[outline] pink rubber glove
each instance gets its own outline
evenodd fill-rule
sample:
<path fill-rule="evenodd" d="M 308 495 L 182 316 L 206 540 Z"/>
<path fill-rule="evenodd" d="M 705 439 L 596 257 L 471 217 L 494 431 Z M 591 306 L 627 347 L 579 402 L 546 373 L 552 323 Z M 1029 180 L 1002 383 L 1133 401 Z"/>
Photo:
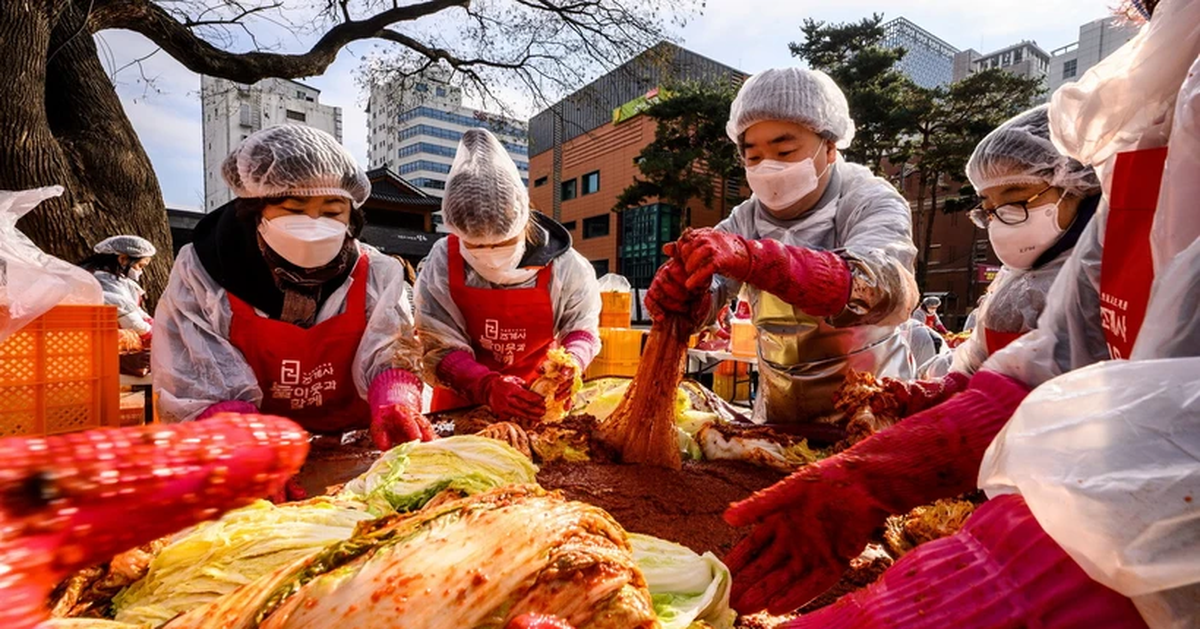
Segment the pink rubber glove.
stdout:
<path fill-rule="evenodd" d="M 687 286 L 690 278 L 681 261 L 671 258 L 656 273 L 645 298 L 646 307 L 652 318 L 659 322 L 670 315 L 695 322 L 697 327 L 702 326 L 706 321 L 711 311 L 711 297 L 710 293 L 711 275 L 699 285 L 704 286 L 690 291 Z M 674 243 L 669 243 L 663 248 L 670 256 L 675 250 Z"/>
<path fill-rule="evenodd" d="M 574 629 L 574 627 L 565 620 L 557 616 L 534 614 L 524 614 L 513 619 L 504 629 Z"/>
<path fill-rule="evenodd" d="M 773 615 L 793 611 L 832 586 L 867 543 L 872 532 L 884 524 L 887 515 L 907 512 L 915 507 L 974 489 L 983 453 L 1029 391 L 1025 385 L 1005 376 L 986 371 L 976 374 L 965 393 L 876 434 L 836 456 L 805 467 L 780 482 L 729 508 L 724 517 L 731 526 L 756 525 L 750 534 L 724 558 L 733 575 L 732 602 L 737 611 L 749 615 L 766 607 Z"/>
<path fill-rule="evenodd" d="M 256 414 L 258 411 L 254 405 L 244 401 L 232 400 L 234 401 L 227 401 L 219 402 L 210 406 L 197 416 L 196 421 L 204 420 L 221 413 L 250 414 Z"/>
<path fill-rule="evenodd" d="M 435 438 L 432 424 L 421 414 L 422 400 L 422 383 L 413 373 L 400 369 L 390 369 L 378 375 L 371 384 L 368 394 L 368 402 L 371 408 L 370 434 L 376 447 L 386 452 L 397 445 L 411 441 L 429 441 Z"/>
<path fill-rule="evenodd" d="M 437 376 L 452 389 L 475 404 L 488 405 L 501 421 L 511 419 L 540 420 L 546 413 L 544 398 L 528 390 L 527 385 L 521 378 L 505 376 L 477 362 L 468 351 L 456 351 L 445 356 L 437 367 Z"/>
<path fill-rule="evenodd" d="M 887 570 L 879 581 L 863 590 L 847 595 L 831 606 L 784 625 L 788 629 L 838 628 L 843 629 L 941 629 L 945 627 L 993 628 L 1036 627 L 1040 629 L 1135 629 L 1147 627 L 1130 600 L 1092 580 L 1040 527 L 1020 496 L 1002 496 L 983 505 L 957 534 L 922 545 Z"/>
<path fill-rule="evenodd" d="M 871 410 L 877 415 L 891 415 L 901 419 L 937 405 L 966 388 L 970 380 L 969 376 L 953 371 L 940 380 L 928 380 L 906 381 L 885 377 L 880 380 L 885 390 L 884 394 L 873 396 L 870 402 Z"/>
<path fill-rule="evenodd" d="M 833 316 L 843 311 L 849 299 L 851 284 L 851 271 L 845 260 L 835 253 L 787 245 L 771 239 L 749 240 L 737 235 L 708 228 L 687 231 L 678 241 L 678 249 L 688 275 L 687 288 L 693 290 L 708 286 L 714 273 L 752 285 L 814 316 Z"/>

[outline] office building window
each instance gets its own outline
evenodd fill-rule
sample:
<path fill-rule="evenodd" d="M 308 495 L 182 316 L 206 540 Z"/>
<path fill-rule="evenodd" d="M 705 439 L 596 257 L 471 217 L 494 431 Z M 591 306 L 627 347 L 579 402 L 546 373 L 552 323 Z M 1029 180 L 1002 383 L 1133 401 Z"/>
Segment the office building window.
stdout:
<path fill-rule="evenodd" d="M 448 147 L 422 142 L 403 147 L 399 151 L 399 157 L 409 157 L 414 155 L 423 154 L 433 155 L 451 158 L 456 156 L 456 148 Z"/>
<path fill-rule="evenodd" d="M 564 228 L 568 231 L 574 231 L 577 226 L 577 221 L 570 221 L 562 223 Z"/>
<path fill-rule="evenodd" d="M 430 107 L 416 107 L 399 115 L 399 122 L 405 122 L 419 117 L 423 117 L 469 127 L 484 127 L 498 134 L 522 137 L 526 136 L 526 130 L 518 125 L 498 119 L 490 119 L 484 115 L 470 116 L 444 111 Z M 514 153 L 527 154 L 527 148 L 505 143 L 506 148 Z"/>
<path fill-rule="evenodd" d="M 448 94 L 447 93 L 446 89 L 442 87 L 437 87 L 435 90 L 436 95 L 439 97 L 444 97 Z"/>
<path fill-rule="evenodd" d="M 1077 60 L 1075 59 L 1064 61 L 1063 66 L 1063 79 L 1076 77 L 1077 73 Z"/>
<path fill-rule="evenodd" d="M 405 175 L 420 171 L 426 171 L 444 174 L 448 174 L 451 168 L 450 165 L 424 160 L 419 160 L 403 164 L 399 168 L 399 175 Z"/>
<path fill-rule="evenodd" d="M 583 238 L 586 239 L 608 236 L 610 232 L 610 214 L 607 213 L 603 215 L 583 219 Z"/>
<path fill-rule="evenodd" d="M 297 98 L 301 98 L 301 99 L 305 98 L 305 94 L 303 91 L 299 91 L 299 89 L 296 94 L 297 96 Z"/>
<path fill-rule="evenodd" d="M 572 179 L 561 184 L 561 198 L 563 201 L 575 199 L 577 195 L 576 179 Z"/>
<path fill-rule="evenodd" d="M 590 261 L 595 271 L 597 278 L 601 277 L 609 273 L 609 260 L 605 259 L 606 260 Z"/>
<path fill-rule="evenodd" d="M 600 174 L 598 170 L 587 174 L 582 177 L 582 195 L 588 195 L 598 192 L 600 185 Z"/>
<path fill-rule="evenodd" d="M 286 110 L 286 115 L 287 119 L 296 121 L 301 122 L 306 122 L 306 115 L 301 112 L 297 112 L 290 110 Z"/>
<path fill-rule="evenodd" d="M 417 124 L 402 129 L 398 136 L 401 141 L 421 136 L 425 136 L 458 142 L 464 134 L 460 132 L 424 124 Z M 519 155 L 528 155 L 527 147 L 501 140 L 501 144 L 511 153 Z M 407 121 L 402 115 L 401 122 Z M 477 123 L 469 126 L 479 126 Z"/>
<path fill-rule="evenodd" d="M 548 181 L 548 177 L 545 176 L 538 178 L 534 181 L 534 187 L 541 187 L 545 185 Z"/>
<path fill-rule="evenodd" d="M 445 189 L 445 182 L 446 181 L 428 178 L 415 178 L 408 182 L 417 187 L 441 190 Z"/>
<path fill-rule="evenodd" d="M 1023 59 L 1023 50 L 1019 49 L 1014 52 L 1014 63 L 1020 63 Z"/>
<path fill-rule="evenodd" d="M 424 93 L 428 92 L 428 85 L 424 83 L 418 83 L 415 87 L 416 91 L 420 93 Z"/>

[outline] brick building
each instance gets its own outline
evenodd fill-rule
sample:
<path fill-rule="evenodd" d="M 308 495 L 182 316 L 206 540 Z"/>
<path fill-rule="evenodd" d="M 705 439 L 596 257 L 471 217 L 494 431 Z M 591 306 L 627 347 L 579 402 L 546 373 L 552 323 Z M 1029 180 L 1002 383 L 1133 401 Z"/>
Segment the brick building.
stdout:
<path fill-rule="evenodd" d="M 572 233 L 576 249 L 591 261 L 598 275 L 613 271 L 628 276 L 636 288 L 646 288 L 655 269 L 662 262 L 661 245 L 677 238 L 683 225 L 714 226 L 730 208 L 721 209 L 721 198 L 714 199 L 714 207 L 708 209 L 698 200 L 681 209 L 655 202 L 614 213 L 617 198 L 639 173 L 636 161 L 641 150 L 655 139 L 655 121 L 639 114 L 659 97 L 662 87 L 679 81 L 743 81 L 746 74 L 664 41 L 532 118 L 529 129 L 530 156 L 530 198 L 534 207 L 562 222 Z"/>

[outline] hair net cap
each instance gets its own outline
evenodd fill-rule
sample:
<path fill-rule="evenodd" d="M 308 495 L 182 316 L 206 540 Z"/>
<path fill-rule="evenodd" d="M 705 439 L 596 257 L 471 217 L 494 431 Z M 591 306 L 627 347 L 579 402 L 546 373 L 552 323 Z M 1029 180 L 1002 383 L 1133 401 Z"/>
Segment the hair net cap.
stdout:
<path fill-rule="evenodd" d="M 935 296 L 927 296 L 922 300 L 922 304 L 924 307 L 939 306 L 942 304 L 941 299 Z"/>
<path fill-rule="evenodd" d="M 309 126 L 294 124 L 285 124 L 258 131 L 247 138 L 227 157 L 222 166 L 222 175 L 237 197 L 244 198 L 259 198 L 337 196 L 348 198 L 355 207 L 360 207 L 370 195 L 371 185 L 365 173 L 350 153 L 330 134 Z"/>
<path fill-rule="evenodd" d="M 486 129 L 472 129 L 465 132 L 460 142 L 446 185 L 442 206 L 445 223 L 450 230 L 476 244 L 491 244 L 510 239 L 523 233 L 530 217 L 528 192 L 514 162 L 497 138 Z"/>
<path fill-rule="evenodd" d="M 726 127 L 727 134 L 736 143 L 744 132 L 755 124 L 764 121 L 782 121 L 798 123 L 834 140 L 838 148 L 844 149 L 849 146 L 855 134 L 855 127 L 844 93 L 828 75 L 820 71 L 792 67 L 766 70 L 751 77 L 743 84 L 731 106 L 730 117 Z"/>
<path fill-rule="evenodd" d="M 94 251 L 99 254 L 125 255 L 135 258 L 145 258 L 155 256 L 158 251 L 150 241 L 135 235 L 118 235 L 106 239 L 95 245 Z"/>
<path fill-rule="evenodd" d="M 976 148 L 967 165 L 967 175 L 977 192 L 1001 186 L 1027 184 L 1042 184 L 1052 186 L 1077 195 L 1087 195 L 1100 189 L 1100 183 L 1092 168 L 1061 154 L 1050 140 L 1049 105 L 1043 105 L 1017 115 L 990 133 Z"/>

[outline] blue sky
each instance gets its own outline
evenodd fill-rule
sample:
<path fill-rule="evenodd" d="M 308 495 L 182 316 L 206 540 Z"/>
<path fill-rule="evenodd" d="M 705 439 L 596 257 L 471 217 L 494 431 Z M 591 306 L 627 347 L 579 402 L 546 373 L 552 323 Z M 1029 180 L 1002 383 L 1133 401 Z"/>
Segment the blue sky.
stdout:
<path fill-rule="evenodd" d="M 750 73 L 767 68 L 794 64 L 786 45 L 800 37 L 799 26 L 806 17 L 831 22 L 856 20 L 879 11 L 888 18 L 904 16 L 960 49 L 972 48 L 986 52 L 1023 40 L 1032 40 L 1048 51 L 1076 41 L 1079 25 L 1109 15 L 1113 0 L 1010 0 L 1003 5 L 959 0 L 906 0 L 902 3 L 873 0 L 840 0 L 833 2 L 762 0 L 708 0 L 705 13 L 693 19 L 679 34 L 685 47 Z M 145 75 L 153 80 L 153 89 L 148 89 L 137 67 L 128 68 L 117 75 L 117 87 L 123 103 L 153 163 L 169 208 L 201 208 L 203 191 L 199 78 L 161 51 L 143 63 Z M 373 52 L 374 42 L 359 42 L 346 48 L 324 75 L 302 80 L 322 90 L 321 102 L 343 108 L 345 145 L 366 165 L 366 134 L 365 97 L 354 80 L 362 57 Z M 106 65 L 116 69 L 155 50 L 155 46 L 139 35 L 124 31 L 107 31 L 97 35 Z M 307 50 L 311 35 L 281 35 L 274 44 L 282 51 Z M 530 112 L 524 103 L 514 102 L 511 106 L 527 116 Z M 593 77 L 581 78 L 580 86 Z"/>

